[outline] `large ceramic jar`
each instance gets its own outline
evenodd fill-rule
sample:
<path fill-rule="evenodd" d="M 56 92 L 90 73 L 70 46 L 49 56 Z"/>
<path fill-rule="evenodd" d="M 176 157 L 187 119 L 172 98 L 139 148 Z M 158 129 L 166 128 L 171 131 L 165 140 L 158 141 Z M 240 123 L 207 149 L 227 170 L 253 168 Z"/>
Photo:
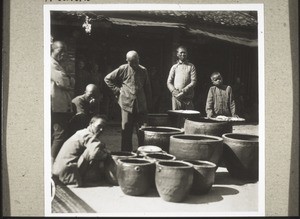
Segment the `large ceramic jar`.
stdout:
<path fill-rule="evenodd" d="M 181 161 L 156 161 L 155 181 L 156 187 L 159 194 L 162 199 L 169 202 L 181 202 L 186 198 L 190 191 L 193 181 L 193 166 L 189 163 Z"/>
<path fill-rule="evenodd" d="M 210 191 L 215 180 L 215 173 L 217 168 L 216 164 L 213 163 L 208 161 L 194 160 L 187 160 L 186 162 L 190 163 L 193 165 L 194 171 L 193 183 L 191 191 L 194 194 L 204 194 L 209 192 Z"/>
<path fill-rule="evenodd" d="M 131 158 L 127 159 L 121 159 L 119 160 L 119 164 L 117 167 L 117 171 L 118 181 L 122 191 L 126 194 L 128 195 L 137 196 L 144 195 L 150 189 L 151 185 L 151 183 L 154 179 L 155 165 L 154 163 L 144 159 L 134 158 Z"/>
<path fill-rule="evenodd" d="M 182 134 L 185 132 L 181 129 L 172 127 L 152 126 L 146 126 L 148 127 L 143 127 L 139 129 L 141 140 L 140 146 L 147 145 L 154 145 L 159 147 L 164 151 L 169 152 L 170 136 L 178 134 Z"/>
<path fill-rule="evenodd" d="M 193 134 L 185 135 L 184 133 L 179 135 L 174 135 L 170 137 L 170 154 L 174 155 L 178 160 L 204 160 L 212 162 L 218 165 L 223 152 L 223 139 L 220 137 L 207 135 Z"/>
<path fill-rule="evenodd" d="M 199 111 L 191 110 L 168 110 L 167 112 L 169 116 L 170 122 L 170 126 L 179 128 L 183 128 L 184 127 L 184 123 L 186 119 L 196 119 L 200 118 L 200 113 Z"/>
<path fill-rule="evenodd" d="M 225 165 L 229 172 L 233 177 L 241 179 L 245 179 L 258 180 L 259 160 L 259 138 L 257 135 L 253 135 L 236 133 L 228 133 L 223 135 L 224 151 L 224 161 Z"/>
<path fill-rule="evenodd" d="M 202 134 L 216 136 L 222 137 L 223 134 L 228 133 L 232 133 L 232 123 L 228 121 L 217 121 L 201 118 L 194 120 L 190 119 L 186 119 L 184 125 L 185 134 Z"/>
<path fill-rule="evenodd" d="M 123 151 L 120 151 L 116 152 L 111 152 L 111 156 L 106 159 L 104 163 L 104 169 L 105 177 L 108 182 L 113 185 L 119 185 L 118 183 L 117 174 L 117 170 L 118 160 L 121 159 L 132 158 L 137 157 L 137 154 L 133 152 Z"/>

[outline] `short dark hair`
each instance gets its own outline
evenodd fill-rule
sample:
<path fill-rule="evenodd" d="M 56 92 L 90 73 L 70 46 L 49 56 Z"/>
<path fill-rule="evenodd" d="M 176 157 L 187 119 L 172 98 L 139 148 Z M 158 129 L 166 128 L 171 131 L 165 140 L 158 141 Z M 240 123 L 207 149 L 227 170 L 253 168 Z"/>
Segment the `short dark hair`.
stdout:
<path fill-rule="evenodd" d="M 108 119 L 107 120 L 107 116 L 102 114 L 103 115 L 97 114 L 93 116 L 90 121 L 90 124 L 94 123 L 97 119 L 101 119 L 105 121 L 106 123 Z"/>
<path fill-rule="evenodd" d="M 187 47 L 182 45 L 180 46 L 178 46 L 176 50 L 178 53 L 179 49 L 183 49 L 187 51 Z"/>
<path fill-rule="evenodd" d="M 216 75 L 220 75 L 222 77 L 221 73 L 216 71 L 217 72 L 213 72 L 210 77 L 212 80 L 212 77 Z"/>

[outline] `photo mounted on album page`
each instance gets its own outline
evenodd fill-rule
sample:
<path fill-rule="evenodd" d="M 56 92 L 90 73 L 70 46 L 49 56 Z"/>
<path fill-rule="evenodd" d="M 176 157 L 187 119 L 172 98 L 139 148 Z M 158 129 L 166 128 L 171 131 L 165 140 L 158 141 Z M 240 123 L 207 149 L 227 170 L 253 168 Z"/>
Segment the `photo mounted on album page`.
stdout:
<path fill-rule="evenodd" d="M 263 4 L 54 4 L 44 5 L 44 107 L 45 140 L 44 144 L 45 176 L 45 216 L 265 216 L 265 130 L 264 23 Z"/>

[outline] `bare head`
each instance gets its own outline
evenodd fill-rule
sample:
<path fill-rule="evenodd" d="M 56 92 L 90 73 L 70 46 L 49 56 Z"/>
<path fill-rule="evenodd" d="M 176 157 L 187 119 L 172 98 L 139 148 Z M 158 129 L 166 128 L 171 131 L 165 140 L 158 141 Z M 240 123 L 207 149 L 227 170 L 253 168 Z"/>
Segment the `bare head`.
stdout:
<path fill-rule="evenodd" d="M 61 41 L 56 41 L 52 43 L 51 48 L 51 54 L 52 58 L 53 58 L 57 61 L 59 62 L 62 61 L 65 55 L 67 48 L 65 43 Z"/>
<path fill-rule="evenodd" d="M 97 86 L 93 84 L 89 84 L 88 86 L 87 84 L 85 91 L 85 95 L 88 99 L 95 98 L 97 93 Z"/>
<path fill-rule="evenodd" d="M 223 84 L 223 80 L 221 74 L 218 72 L 213 72 L 211 75 L 211 80 L 213 84 L 213 85 L 218 86 L 222 85 Z"/>
<path fill-rule="evenodd" d="M 133 51 L 129 51 L 126 55 L 126 60 L 131 67 L 137 67 L 139 64 L 139 56 L 137 52 L 132 50 Z"/>
<path fill-rule="evenodd" d="M 106 117 L 101 115 L 96 115 L 92 117 L 90 121 L 89 126 L 90 126 L 91 130 L 93 133 L 98 135 L 99 134 L 103 131 L 103 129 L 106 125 L 107 121 Z"/>
<path fill-rule="evenodd" d="M 187 59 L 187 53 L 188 55 L 187 50 L 187 48 L 183 46 L 179 46 L 177 49 L 177 56 L 179 60 L 184 61 Z"/>

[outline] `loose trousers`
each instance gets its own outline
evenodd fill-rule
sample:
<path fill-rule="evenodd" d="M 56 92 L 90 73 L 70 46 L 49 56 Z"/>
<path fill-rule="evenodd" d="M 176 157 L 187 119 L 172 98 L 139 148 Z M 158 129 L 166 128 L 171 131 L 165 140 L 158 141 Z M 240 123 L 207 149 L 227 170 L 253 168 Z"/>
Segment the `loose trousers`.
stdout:
<path fill-rule="evenodd" d="M 121 108 L 122 122 L 122 130 L 121 151 L 132 151 L 133 149 L 132 141 L 132 137 L 134 126 L 136 129 L 136 131 L 138 139 L 138 143 L 140 146 L 140 141 L 139 129 L 147 120 L 147 114 L 144 112 L 137 112 L 136 107 L 134 107 L 134 109 L 132 113 L 126 111 L 122 109 Z"/>

